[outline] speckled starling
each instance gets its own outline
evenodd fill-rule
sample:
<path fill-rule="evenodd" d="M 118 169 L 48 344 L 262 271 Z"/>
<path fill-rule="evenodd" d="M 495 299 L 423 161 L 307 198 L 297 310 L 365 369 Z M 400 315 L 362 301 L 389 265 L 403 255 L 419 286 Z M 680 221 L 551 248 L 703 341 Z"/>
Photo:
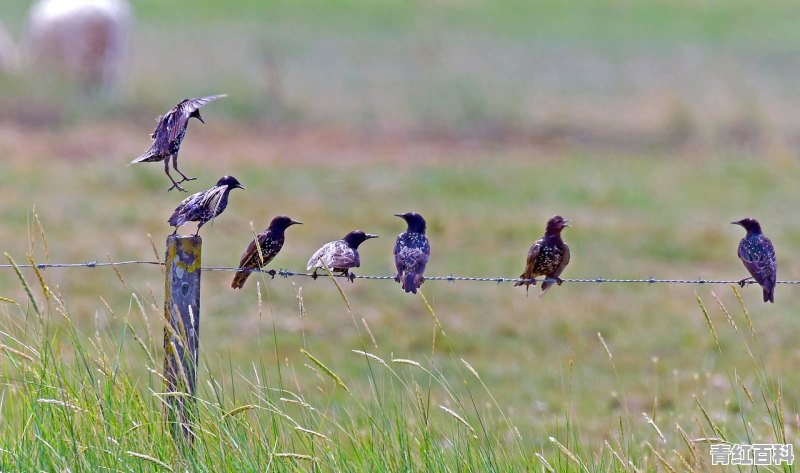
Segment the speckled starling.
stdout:
<path fill-rule="evenodd" d="M 176 209 L 168 221 L 170 225 L 176 227 L 173 234 L 176 234 L 179 227 L 187 222 L 194 221 L 199 222 L 196 236 L 204 224 L 221 214 L 227 206 L 229 194 L 232 189 L 237 188 L 246 189 L 235 177 L 229 176 L 222 176 L 215 186 L 205 191 L 199 192 L 192 195 L 183 200 Z"/>
<path fill-rule="evenodd" d="M 326 266 L 333 272 L 339 272 L 353 281 L 356 276 L 348 269 L 360 267 L 360 256 L 358 250 L 360 244 L 369 239 L 378 238 L 378 235 L 364 233 L 362 230 L 356 230 L 349 233 L 342 239 L 329 242 L 324 245 L 312 255 L 307 264 L 307 270 L 314 268 L 313 278 L 316 279 L 317 275 L 317 269 Z"/>
<path fill-rule="evenodd" d="M 157 118 L 158 125 L 150 137 L 154 140 L 149 150 L 134 160 L 130 164 L 145 162 L 157 162 L 164 161 L 164 168 L 165 172 L 174 185 L 167 190 L 178 189 L 187 192 L 179 183 L 196 179 L 187 177 L 177 167 L 178 153 L 188 125 L 189 119 L 193 117 L 204 123 L 198 109 L 214 100 L 227 96 L 225 94 L 183 100 L 172 109 L 164 115 Z M 173 167 L 183 178 L 180 182 L 176 182 L 169 172 L 169 163 L 171 157 Z"/>
<path fill-rule="evenodd" d="M 527 291 L 530 285 L 536 285 L 536 276 L 544 276 L 548 279 L 553 279 L 559 286 L 562 282 L 560 275 L 570 261 L 570 249 L 562 240 L 561 233 L 564 228 L 569 226 L 570 220 L 559 216 L 553 216 L 547 223 L 544 236 L 533 244 L 528 253 L 525 271 L 520 275 L 521 279 L 530 280 L 517 282 L 515 286 L 525 285 Z M 552 286 L 554 281 L 544 281 L 542 285 L 542 295 Z"/>
<path fill-rule="evenodd" d="M 755 281 L 763 287 L 763 302 L 774 302 L 774 290 L 776 282 L 777 267 L 775 251 L 771 242 L 762 232 L 759 222 L 750 217 L 730 223 L 742 226 L 747 232 L 746 236 L 740 241 L 738 248 L 738 256 Z M 745 278 L 738 282 L 743 288 L 746 281 L 752 278 Z"/>
<path fill-rule="evenodd" d="M 239 269 L 259 269 L 265 267 L 278 254 L 285 242 L 285 230 L 292 225 L 299 224 L 303 222 L 296 221 L 287 216 L 278 216 L 273 219 L 266 230 L 258 234 L 256 238 L 250 244 L 240 258 Z M 242 288 L 251 273 L 248 271 L 236 272 L 232 282 L 231 287 L 235 289 Z"/>
<path fill-rule="evenodd" d="M 430 255 L 430 244 L 425 234 L 426 228 L 426 222 L 420 214 L 412 212 L 407 213 L 396 213 L 395 216 L 402 218 L 407 222 L 407 230 L 398 236 L 394 250 L 394 258 L 397 271 L 395 279 L 406 293 L 415 293 L 424 281 L 424 271 Z"/>

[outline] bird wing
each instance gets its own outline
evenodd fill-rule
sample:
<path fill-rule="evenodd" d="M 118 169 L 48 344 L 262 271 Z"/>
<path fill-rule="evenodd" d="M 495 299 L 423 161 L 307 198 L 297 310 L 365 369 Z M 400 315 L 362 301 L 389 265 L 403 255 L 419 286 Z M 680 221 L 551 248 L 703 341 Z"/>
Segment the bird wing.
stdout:
<path fill-rule="evenodd" d="M 165 124 L 168 133 L 167 138 L 167 143 L 170 143 L 177 139 L 185 130 L 189 119 L 192 113 L 196 111 L 203 106 L 213 101 L 226 96 L 225 94 L 210 96 L 188 99 L 183 101 L 166 115 L 166 119 L 161 122 Z M 158 127 L 156 133 L 158 136 Z"/>
<path fill-rule="evenodd" d="M 203 208 L 208 209 L 212 218 L 218 215 L 218 211 L 224 196 L 228 188 L 229 187 L 222 185 L 224 186 L 216 186 L 208 190 L 203 197 L 202 201 L 200 204 Z"/>
<path fill-rule="evenodd" d="M 766 282 L 775 280 L 776 274 L 775 253 L 774 248 L 771 242 L 768 238 L 762 236 L 748 249 L 745 244 L 740 244 L 738 251 L 738 255 L 748 271 L 759 284 L 763 286 Z"/>
<path fill-rule="evenodd" d="M 531 247 L 529 251 L 526 263 L 525 269 L 520 278 L 525 279 L 532 279 L 538 275 L 534 273 L 535 263 L 538 258 L 543 242 L 541 239 L 535 242 Z"/>
<path fill-rule="evenodd" d="M 399 235 L 395 248 L 395 262 L 398 272 L 406 271 L 423 272 L 430 256 L 430 245 L 428 240 L 423 234 L 412 234 L 407 232 Z"/>
<path fill-rule="evenodd" d="M 169 220 L 169 224 L 172 226 L 180 225 L 186 222 L 195 219 L 201 210 L 199 205 L 208 191 L 201 191 L 190 196 L 183 200 L 176 208 Z"/>
<path fill-rule="evenodd" d="M 343 240 L 339 240 L 332 243 L 327 252 L 323 257 L 323 259 L 329 268 L 347 268 L 360 267 L 360 257 L 358 251 L 351 248 Z"/>

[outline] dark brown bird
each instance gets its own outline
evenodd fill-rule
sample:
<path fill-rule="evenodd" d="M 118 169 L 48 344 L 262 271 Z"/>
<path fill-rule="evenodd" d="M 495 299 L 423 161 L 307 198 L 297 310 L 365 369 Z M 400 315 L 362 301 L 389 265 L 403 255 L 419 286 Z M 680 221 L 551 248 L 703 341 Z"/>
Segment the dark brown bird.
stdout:
<path fill-rule="evenodd" d="M 407 222 L 407 230 L 398 236 L 394 250 L 394 256 L 397 273 L 395 279 L 406 293 L 410 292 L 416 294 L 418 289 L 424 281 L 424 271 L 430 255 L 430 244 L 425 234 L 426 228 L 426 222 L 420 214 L 412 212 L 406 213 L 396 213 L 395 216 L 402 218 Z"/>
<path fill-rule="evenodd" d="M 250 244 L 240 258 L 239 269 L 259 269 L 265 267 L 278 254 L 285 242 L 285 230 L 292 225 L 301 224 L 303 222 L 296 221 L 287 216 L 278 216 L 273 219 L 268 227 L 265 231 L 258 234 L 256 238 Z M 250 271 L 240 271 L 235 274 L 231 286 L 234 289 L 242 288 L 251 273 Z M 271 274 L 274 276 L 274 269 Z"/>
<path fill-rule="evenodd" d="M 205 191 L 199 192 L 192 195 L 183 200 L 176 209 L 168 221 L 170 225 L 176 227 L 173 235 L 177 233 L 177 228 L 189 221 L 194 221 L 199 222 L 197 232 L 194 236 L 197 236 L 201 227 L 206 223 L 221 214 L 227 208 L 229 192 L 235 188 L 246 189 L 235 177 L 229 176 L 222 176 L 215 186 Z"/>
<path fill-rule="evenodd" d="M 561 237 L 561 231 L 568 226 L 569 219 L 565 219 L 560 216 L 554 216 L 547 223 L 546 230 L 544 236 L 533 244 L 529 251 L 525 270 L 519 277 L 527 280 L 515 283 L 515 287 L 525 285 L 527 291 L 530 285 L 536 285 L 536 276 L 544 276 L 548 279 L 554 279 L 559 286 L 563 282 L 559 276 L 570 261 L 570 249 L 563 241 Z M 544 281 L 542 285 L 542 295 L 553 285 L 553 281 Z"/>
<path fill-rule="evenodd" d="M 217 95 L 183 100 L 163 116 L 159 116 L 157 127 L 150 137 L 154 140 L 149 150 L 134 160 L 130 164 L 145 162 L 157 162 L 164 161 L 164 168 L 165 172 L 174 185 L 167 190 L 178 189 L 187 192 L 179 183 L 196 179 L 187 177 L 177 167 L 178 153 L 188 125 L 189 119 L 193 117 L 205 123 L 199 113 L 199 109 L 210 102 L 227 95 Z M 176 182 L 171 175 L 169 169 L 170 158 L 172 159 L 173 167 L 182 177 L 181 182 Z"/>
<path fill-rule="evenodd" d="M 357 230 L 349 233 L 342 239 L 327 243 L 314 253 L 308 262 L 307 266 L 307 270 L 314 268 L 313 278 L 316 279 L 317 275 L 317 269 L 326 266 L 333 272 L 339 272 L 353 282 L 355 275 L 348 269 L 360 267 L 360 256 L 358 252 L 358 248 L 360 244 L 369 239 L 378 238 L 378 235 L 364 233 L 363 231 Z"/>
<path fill-rule="evenodd" d="M 751 217 L 730 223 L 742 226 L 747 232 L 746 236 L 740 241 L 738 248 L 738 255 L 746 268 L 756 282 L 763 287 L 763 302 L 774 302 L 774 291 L 777 275 L 777 268 L 775 251 L 771 242 L 762 232 L 759 222 Z M 745 278 L 738 282 L 740 286 L 744 287 L 746 281 L 752 278 Z"/>

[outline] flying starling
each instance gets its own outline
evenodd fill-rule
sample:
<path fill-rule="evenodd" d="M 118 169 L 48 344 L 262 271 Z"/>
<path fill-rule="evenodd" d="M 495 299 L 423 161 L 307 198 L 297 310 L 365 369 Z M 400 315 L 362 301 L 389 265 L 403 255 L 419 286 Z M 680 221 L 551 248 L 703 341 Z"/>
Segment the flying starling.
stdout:
<path fill-rule="evenodd" d="M 130 164 L 145 162 L 157 162 L 164 161 L 165 172 L 174 185 L 167 190 L 177 189 L 186 192 L 180 183 L 197 179 L 187 177 L 177 167 L 178 153 L 188 125 L 189 119 L 193 117 L 204 123 L 199 111 L 201 107 L 215 100 L 226 96 L 225 94 L 183 100 L 167 113 L 157 118 L 158 125 L 150 137 L 154 140 L 149 150 L 134 160 Z M 181 182 L 176 182 L 171 175 L 169 169 L 170 158 L 172 159 L 173 167 L 182 177 Z"/>
<path fill-rule="evenodd" d="M 742 226 L 747 232 L 746 236 L 740 241 L 738 248 L 738 256 L 755 281 L 763 287 L 763 302 L 774 302 L 774 290 L 776 282 L 777 265 L 775 252 L 772 243 L 762 232 L 759 222 L 750 217 L 730 223 Z M 746 281 L 752 278 L 745 278 L 739 281 L 739 286 L 744 287 Z"/>
<path fill-rule="evenodd" d="M 525 285 L 527 291 L 530 285 L 536 285 L 536 276 L 544 276 L 548 279 L 554 279 L 559 286 L 563 282 L 559 276 L 570 261 L 570 249 L 563 241 L 561 237 L 561 231 L 568 226 L 569 219 L 565 219 L 560 216 L 553 216 L 547 223 L 546 230 L 544 236 L 533 244 L 528 253 L 525 270 L 519 277 L 526 280 L 515 283 L 515 287 Z M 542 286 L 542 295 L 553 285 L 553 281 L 543 281 Z"/>
<path fill-rule="evenodd" d="M 359 245 L 365 241 L 372 238 L 378 238 L 378 235 L 364 233 L 363 231 L 357 230 L 349 233 L 342 239 L 327 243 L 314 253 L 308 262 L 307 266 L 307 270 L 314 268 L 313 278 L 317 279 L 317 269 L 326 266 L 333 272 L 339 272 L 353 282 L 355 276 L 348 268 L 360 267 L 360 257 L 358 251 Z"/>
<path fill-rule="evenodd" d="M 417 290 L 424 281 L 424 271 L 430 255 L 430 243 L 425 235 L 426 223 L 423 217 L 417 213 L 409 212 L 407 213 L 397 213 L 393 215 L 403 218 L 407 223 L 407 230 L 398 236 L 394 250 L 394 256 L 397 273 L 395 280 L 400 283 L 403 290 L 416 294 Z"/>
<path fill-rule="evenodd" d="M 239 265 L 239 269 L 259 269 L 265 267 L 278 253 L 281 249 L 285 241 L 285 231 L 289 226 L 303 223 L 286 216 L 278 216 L 273 219 L 267 229 L 263 232 L 258 234 L 256 239 L 251 242 L 241 257 Z M 235 274 L 232 282 L 231 287 L 235 289 L 242 288 L 250 274 L 250 271 L 240 271 Z"/>
<path fill-rule="evenodd" d="M 177 228 L 189 221 L 194 221 L 199 222 L 197 233 L 194 235 L 197 236 L 201 227 L 206 223 L 221 214 L 227 206 L 229 193 L 232 189 L 237 188 L 246 189 L 235 177 L 229 176 L 222 176 L 215 186 L 205 191 L 199 192 L 192 195 L 183 200 L 176 209 L 168 221 L 170 225 L 176 227 L 173 235 L 177 233 Z"/>

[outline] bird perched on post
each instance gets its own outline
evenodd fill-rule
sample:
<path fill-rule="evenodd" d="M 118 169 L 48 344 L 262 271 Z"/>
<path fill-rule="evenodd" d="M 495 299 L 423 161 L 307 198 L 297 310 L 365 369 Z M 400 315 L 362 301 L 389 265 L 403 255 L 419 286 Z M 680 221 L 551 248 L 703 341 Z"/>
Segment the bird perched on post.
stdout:
<path fill-rule="evenodd" d="M 774 302 L 774 290 L 776 282 L 777 267 L 775 251 L 771 242 L 762 232 L 759 222 L 752 218 L 746 218 L 730 223 L 742 226 L 747 232 L 746 236 L 740 241 L 738 248 L 738 256 L 755 281 L 763 287 L 763 302 Z M 745 278 L 738 282 L 740 286 L 744 287 L 746 281 L 752 278 Z"/>
<path fill-rule="evenodd" d="M 299 224 L 303 222 L 296 221 L 287 216 L 279 216 L 274 218 L 266 230 L 258 234 L 256 238 L 250 244 L 240 258 L 239 269 L 259 269 L 265 267 L 278 254 L 285 242 L 285 230 L 292 225 Z M 235 274 L 231 286 L 234 289 L 242 288 L 250 274 L 250 271 L 240 271 Z M 271 273 L 274 277 L 274 269 Z"/>
<path fill-rule="evenodd" d="M 360 244 L 369 239 L 378 238 L 378 235 L 365 233 L 360 230 L 350 231 L 343 239 L 329 242 L 324 245 L 312 255 L 307 264 L 307 270 L 315 269 L 312 278 L 317 279 L 317 269 L 326 266 L 333 272 L 339 272 L 353 282 L 355 275 L 348 269 L 360 267 L 360 256 L 358 250 Z"/>
<path fill-rule="evenodd" d="M 525 270 L 519 277 L 526 280 L 515 283 L 515 287 L 525 285 L 527 293 L 530 285 L 536 285 L 536 276 L 544 276 L 548 279 L 554 279 L 559 286 L 563 282 L 559 276 L 570 261 L 570 249 L 562 240 L 561 233 L 564 228 L 569 226 L 570 220 L 557 215 L 551 218 L 547 223 L 544 236 L 533 244 L 528 253 Z M 553 281 L 544 281 L 542 285 L 542 295 L 553 285 Z"/>
<path fill-rule="evenodd" d="M 156 129 L 151 135 L 153 142 L 149 150 L 134 160 L 130 164 L 145 162 L 157 162 L 164 161 L 164 168 L 165 172 L 174 185 L 167 190 L 177 189 L 186 192 L 180 183 L 197 179 L 188 177 L 179 170 L 177 165 L 178 153 L 188 125 L 189 119 L 193 117 L 205 123 L 199 113 L 199 108 L 211 102 L 227 95 L 223 94 L 190 99 L 184 99 L 168 112 L 157 119 L 158 123 Z M 176 182 L 170 173 L 169 168 L 170 157 L 172 161 L 173 167 L 183 178 L 180 182 Z"/>
<path fill-rule="evenodd" d="M 416 294 L 417 290 L 424 281 L 424 271 L 430 255 L 430 244 L 425 234 L 426 228 L 426 222 L 420 214 L 412 212 L 406 213 L 395 213 L 394 215 L 404 219 L 407 223 L 407 230 L 398 236 L 394 250 L 394 256 L 397 273 L 395 280 L 400 283 L 402 288 L 406 293 L 410 292 Z"/>
<path fill-rule="evenodd" d="M 235 188 L 246 189 L 235 177 L 229 176 L 224 176 L 218 180 L 215 186 L 205 191 L 199 192 L 192 195 L 183 200 L 176 209 L 168 221 L 171 226 L 176 227 L 173 235 L 177 233 L 177 228 L 189 221 L 194 221 L 199 222 L 197 232 L 194 236 L 197 236 L 201 227 L 206 223 L 221 214 L 227 206 L 230 191 Z"/>

